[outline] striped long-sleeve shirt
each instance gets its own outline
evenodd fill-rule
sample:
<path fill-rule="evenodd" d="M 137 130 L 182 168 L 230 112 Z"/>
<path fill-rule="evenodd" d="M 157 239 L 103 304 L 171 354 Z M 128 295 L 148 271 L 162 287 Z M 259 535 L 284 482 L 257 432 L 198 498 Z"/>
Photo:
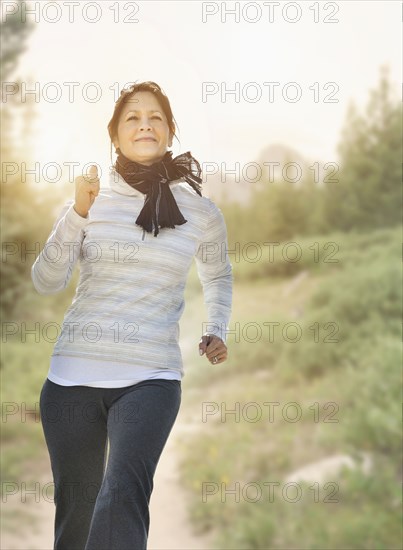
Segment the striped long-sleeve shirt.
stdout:
<path fill-rule="evenodd" d="M 232 266 L 229 260 L 226 225 L 221 211 L 208 197 L 200 197 L 182 178 L 171 183 L 170 187 L 180 210 L 187 222 L 174 228 L 162 228 L 157 237 L 134 223 L 144 203 L 145 195 L 129 185 L 114 169 L 109 171 L 109 187 L 102 188 L 86 218 L 80 216 L 73 208 L 74 199 L 67 200 L 56 220 L 46 243 L 32 266 L 31 275 L 36 290 L 41 294 L 54 294 L 66 288 L 77 263 L 80 268 L 80 276 L 72 303 L 66 311 L 60 333 L 53 350 L 48 375 L 49 380 L 62 385 L 85 385 L 97 387 L 123 387 L 151 378 L 181 379 L 185 375 L 179 341 L 179 322 L 185 306 L 184 293 L 187 276 L 194 257 L 208 315 L 202 331 L 218 335 L 225 343 L 232 306 Z"/>

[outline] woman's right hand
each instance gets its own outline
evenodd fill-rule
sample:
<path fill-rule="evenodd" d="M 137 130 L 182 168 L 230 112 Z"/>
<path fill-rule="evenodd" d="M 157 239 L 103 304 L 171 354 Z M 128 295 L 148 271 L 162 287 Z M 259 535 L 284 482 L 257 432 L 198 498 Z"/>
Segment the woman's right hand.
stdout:
<path fill-rule="evenodd" d="M 97 168 L 95 165 L 91 165 L 89 170 L 85 176 L 78 176 L 75 180 L 75 197 L 74 210 L 82 217 L 86 218 L 90 209 L 99 193 L 100 183 L 99 181 Z"/>

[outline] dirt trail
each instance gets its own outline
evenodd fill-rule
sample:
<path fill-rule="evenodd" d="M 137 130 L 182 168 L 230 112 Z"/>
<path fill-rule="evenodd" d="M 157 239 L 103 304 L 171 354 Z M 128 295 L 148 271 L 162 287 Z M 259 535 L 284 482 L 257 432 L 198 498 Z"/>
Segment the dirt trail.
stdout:
<path fill-rule="evenodd" d="M 213 548 L 210 537 L 199 535 L 193 532 L 187 513 L 187 500 L 188 496 L 181 485 L 178 469 L 178 452 L 176 445 L 179 439 L 185 433 L 195 429 L 193 425 L 185 422 L 181 410 L 160 459 L 154 479 L 154 487 L 150 504 L 150 514 L 151 520 L 148 550 L 209 550 Z"/>
<path fill-rule="evenodd" d="M 0 548 L 6 550 L 53 550 L 54 506 L 52 492 L 47 493 L 46 489 L 53 481 L 51 471 L 46 454 L 43 458 L 35 463 L 35 472 L 30 473 L 29 478 L 36 481 L 26 483 L 27 491 L 32 490 L 37 482 L 38 489 L 35 495 L 27 494 L 25 503 L 22 499 L 22 491 L 18 491 L 15 495 L 7 497 L 7 503 L 2 503 L 2 514 L 3 518 Z"/>
<path fill-rule="evenodd" d="M 182 434 L 198 428 L 185 422 L 185 413 L 181 410 L 160 459 L 154 479 L 154 489 L 151 497 L 150 508 L 150 531 L 148 545 L 148 550 L 210 550 L 211 546 L 208 537 L 201 536 L 194 533 L 187 515 L 187 494 L 181 485 L 178 469 L 179 456 L 176 444 Z M 40 495 L 35 502 L 35 496 L 28 495 L 25 503 L 21 502 L 20 493 L 7 499 L 7 504 L 3 506 L 3 510 L 7 508 L 8 527 L 12 527 L 12 531 L 6 530 L 4 523 L 0 547 L 5 550 L 53 550 L 53 535 L 54 505 L 51 494 L 47 499 Z M 47 456 L 36 465 L 41 469 L 41 476 L 29 476 L 39 481 L 41 488 L 52 481 L 51 472 L 47 465 Z M 33 518 L 28 521 L 25 514 L 29 514 Z M 27 483 L 27 489 L 34 486 Z"/>
<path fill-rule="evenodd" d="M 178 467 L 179 457 L 177 443 L 183 434 L 200 430 L 200 424 L 191 422 L 185 408 L 182 404 L 177 418 L 158 464 L 154 480 L 154 488 L 150 503 L 150 528 L 148 550 L 213 550 L 209 537 L 194 533 L 187 513 L 186 493 L 180 482 Z M 21 497 L 19 492 L 13 497 L 9 497 L 3 507 L 6 521 L 2 521 L 2 529 L 0 548 L 6 550 L 53 550 L 54 506 L 51 494 L 48 498 L 28 496 L 25 503 L 21 502 Z M 42 488 L 53 481 L 48 456 L 45 452 L 42 459 L 30 464 L 32 470 L 28 478 L 37 480 Z M 184 359 L 194 345 L 194 339 L 181 341 Z M 30 515 L 32 519 L 28 520 L 26 514 Z M 34 484 L 27 484 L 27 489 Z M 183 393 L 187 390 L 182 387 Z"/>

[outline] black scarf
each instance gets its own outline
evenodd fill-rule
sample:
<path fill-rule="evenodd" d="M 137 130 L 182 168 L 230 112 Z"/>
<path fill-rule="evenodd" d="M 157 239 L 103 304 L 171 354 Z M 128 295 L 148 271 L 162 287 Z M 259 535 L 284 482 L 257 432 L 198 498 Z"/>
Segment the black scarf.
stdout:
<path fill-rule="evenodd" d="M 183 177 L 190 186 L 201 196 L 201 166 L 189 151 L 172 159 L 172 151 L 167 151 L 163 158 L 149 166 L 133 161 L 124 156 L 118 147 L 117 151 L 118 155 L 115 165 L 115 169 L 130 186 L 140 191 L 146 195 L 144 205 L 135 222 L 150 233 L 154 228 L 154 237 L 158 235 L 160 227 L 176 228 L 174 224 L 181 225 L 187 222 L 180 211 L 170 188 L 169 182 L 177 180 Z"/>

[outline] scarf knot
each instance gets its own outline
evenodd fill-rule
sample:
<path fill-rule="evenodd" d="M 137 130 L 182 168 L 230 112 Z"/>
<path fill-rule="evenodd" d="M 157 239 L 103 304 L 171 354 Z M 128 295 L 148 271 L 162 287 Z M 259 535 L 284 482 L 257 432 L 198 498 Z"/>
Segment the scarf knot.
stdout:
<path fill-rule="evenodd" d="M 187 222 L 180 211 L 170 188 L 170 182 L 183 178 L 201 197 L 201 170 L 199 162 L 191 155 L 190 150 L 172 159 L 172 151 L 167 151 L 162 159 L 149 166 L 130 160 L 117 149 L 118 156 L 115 165 L 115 169 L 129 185 L 145 194 L 145 201 L 143 207 L 138 216 L 135 223 L 150 233 L 154 230 L 154 237 L 158 235 L 159 229 L 164 227 L 175 228 L 175 225 L 181 225 Z"/>

